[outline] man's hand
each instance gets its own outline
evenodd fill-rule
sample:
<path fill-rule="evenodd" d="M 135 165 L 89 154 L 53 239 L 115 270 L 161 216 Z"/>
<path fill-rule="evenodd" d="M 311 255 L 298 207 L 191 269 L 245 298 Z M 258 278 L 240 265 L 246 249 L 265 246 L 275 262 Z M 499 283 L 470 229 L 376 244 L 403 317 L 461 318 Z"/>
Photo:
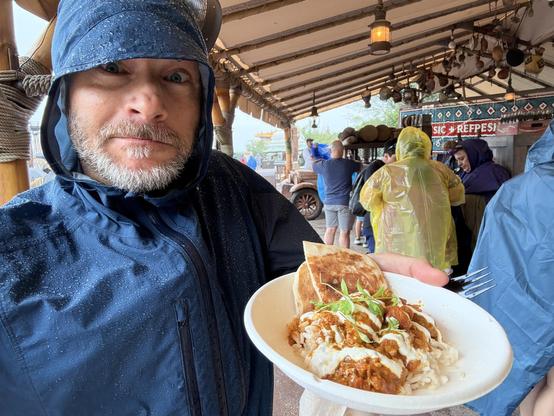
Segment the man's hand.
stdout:
<path fill-rule="evenodd" d="M 371 253 L 370 255 L 378 264 L 383 271 L 391 272 L 413 277 L 425 283 L 436 286 L 445 286 L 449 281 L 447 274 L 442 271 L 435 268 L 429 264 L 426 260 L 390 253 L 383 253 L 379 254 Z"/>

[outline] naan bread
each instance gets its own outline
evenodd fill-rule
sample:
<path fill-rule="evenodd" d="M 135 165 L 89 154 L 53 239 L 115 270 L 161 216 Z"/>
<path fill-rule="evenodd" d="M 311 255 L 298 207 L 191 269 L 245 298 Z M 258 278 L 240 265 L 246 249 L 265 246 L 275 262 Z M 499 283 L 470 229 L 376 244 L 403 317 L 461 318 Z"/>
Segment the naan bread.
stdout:
<path fill-rule="evenodd" d="M 389 288 L 388 284 L 378 265 L 367 255 L 361 254 L 351 250 L 329 245 L 315 243 L 304 241 L 304 251 L 313 286 L 317 295 L 317 300 L 321 300 L 326 303 L 340 299 L 340 286 L 343 278 L 350 292 L 357 292 L 357 282 L 371 293 L 375 293 L 380 287 Z"/>
<path fill-rule="evenodd" d="M 293 291 L 295 302 L 297 315 L 300 315 L 306 312 L 314 310 L 314 306 L 311 301 L 321 300 L 320 299 L 313 285 L 309 270 L 306 262 L 303 262 L 295 274 L 293 282 Z"/>

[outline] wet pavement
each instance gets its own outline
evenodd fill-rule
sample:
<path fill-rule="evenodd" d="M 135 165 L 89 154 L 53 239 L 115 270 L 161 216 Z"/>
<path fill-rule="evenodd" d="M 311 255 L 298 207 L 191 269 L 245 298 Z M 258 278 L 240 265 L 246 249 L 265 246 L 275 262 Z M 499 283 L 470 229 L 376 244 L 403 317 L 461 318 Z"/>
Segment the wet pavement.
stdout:
<path fill-rule="evenodd" d="M 275 368 L 274 409 L 273 416 L 303 416 L 298 414 L 298 403 L 303 389 L 282 373 L 279 369 Z M 462 406 L 451 408 L 424 414 L 424 416 L 476 416 L 477 414 L 467 408 Z M 319 219 L 309 222 L 322 238 L 325 231 L 325 220 L 323 214 Z M 354 237 L 352 231 L 351 240 L 351 248 L 362 253 L 367 252 L 367 249 L 353 244 Z"/>

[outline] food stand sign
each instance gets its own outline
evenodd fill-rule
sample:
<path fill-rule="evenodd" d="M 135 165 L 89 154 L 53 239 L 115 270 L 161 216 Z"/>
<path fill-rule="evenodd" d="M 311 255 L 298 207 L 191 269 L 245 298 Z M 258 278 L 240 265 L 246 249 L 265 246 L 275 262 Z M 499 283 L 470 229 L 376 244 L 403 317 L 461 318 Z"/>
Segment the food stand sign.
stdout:
<path fill-rule="evenodd" d="M 440 123 L 434 122 L 432 125 L 433 137 L 441 136 L 444 137 L 458 137 L 458 135 L 465 136 L 492 136 L 496 134 L 497 125 L 499 121 L 498 119 L 484 119 L 480 120 L 451 121 Z"/>

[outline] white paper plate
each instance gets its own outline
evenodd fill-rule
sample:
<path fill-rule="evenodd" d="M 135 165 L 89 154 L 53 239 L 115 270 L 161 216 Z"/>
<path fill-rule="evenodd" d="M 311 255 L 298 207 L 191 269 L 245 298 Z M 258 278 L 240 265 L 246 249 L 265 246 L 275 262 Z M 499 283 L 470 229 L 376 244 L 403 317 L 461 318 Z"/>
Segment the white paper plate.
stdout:
<path fill-rule="evenodd" d="M 292 291 L 293 274 L 285 275 L 266 284 L 253 295 L 246 307 L 244 317 L 247 333 L 257 348 L 272 362 L 299 385 L 328 400 L 362 411 L 394 415 L 405 415 L 427 412 L 466 403 L 484 395 L 500 384 L 510 372 L 512 361 L 512 351 L 505 332 L 495 319 L 476 304 L 448 290 L 424 284 L 412 278 L 390 273 L 384 273 L 395 293 L 413 303 L 421 301 L 425 312 L 429 313 L 436 321 L 443 334 L 445 340 L 460 351 L 460 359 L 449 374 L 449 382 L 434 390 L 422 390 L 413 395 L 393 395 L 369 392 L 320 379 L 306 369 L 302 358 L 288 343 L 287 325 L 296 316 Z"/>

